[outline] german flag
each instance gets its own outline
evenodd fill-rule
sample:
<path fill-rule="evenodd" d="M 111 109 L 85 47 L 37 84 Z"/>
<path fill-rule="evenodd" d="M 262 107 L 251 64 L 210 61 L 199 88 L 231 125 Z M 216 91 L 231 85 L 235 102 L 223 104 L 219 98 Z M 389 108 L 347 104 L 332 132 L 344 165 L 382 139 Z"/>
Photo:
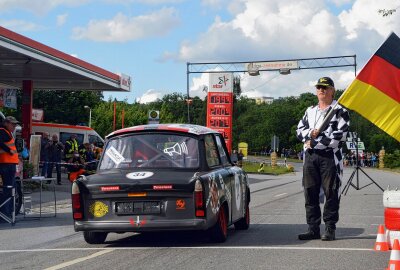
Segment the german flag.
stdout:
<path fill-rule="evenodd" d="M 357 112 L 383 130 L 391 136 L 400 141 L 400 39 L 396 34 L 392 33 L 367 63 L 355 79 L 339 99 L 338 102 L 347 108 Z"/>

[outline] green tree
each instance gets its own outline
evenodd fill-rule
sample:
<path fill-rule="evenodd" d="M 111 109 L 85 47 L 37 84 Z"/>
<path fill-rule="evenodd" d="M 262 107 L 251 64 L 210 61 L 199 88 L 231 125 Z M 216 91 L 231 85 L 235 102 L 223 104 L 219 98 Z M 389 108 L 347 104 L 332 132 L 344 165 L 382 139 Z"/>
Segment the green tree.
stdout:
<path fill-rule="evenodd" d="M 39 109 L 43 109 L 44 113 L 44 122 L 48 122 L 68 124 L 88 123 L 89 113 L 84 107 L 86 105 L 93 108 L 102 102 L 103 95 L 101 91 L 68 91 L 60 90 L 56 91 L 52 90 L 35 90 L 33 93 L 33 108 Z"/>

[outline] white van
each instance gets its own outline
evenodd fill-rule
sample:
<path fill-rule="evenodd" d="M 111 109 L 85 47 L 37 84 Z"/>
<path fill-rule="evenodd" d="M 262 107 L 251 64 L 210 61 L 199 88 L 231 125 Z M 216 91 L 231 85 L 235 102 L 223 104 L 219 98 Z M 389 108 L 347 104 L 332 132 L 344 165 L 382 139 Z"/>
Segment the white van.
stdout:
<path fill-rule="evenodd" d="M 99 147 L 103 147 L 105 141 L 101 137 L 96 131 L 89 127 L 85 126 L 80 126 L 61 124 L 50 123 L 36 122 L 32 122 L 32 134 L 41 135 L 45 132 L 49 132 L 50 138 L 54 134 L 58 135 L 60 141 L 64 144 L 69 139 L 72 134 L 76 134 L 78 143 L 80 145 L 84 143 L 95 143 Z"/>

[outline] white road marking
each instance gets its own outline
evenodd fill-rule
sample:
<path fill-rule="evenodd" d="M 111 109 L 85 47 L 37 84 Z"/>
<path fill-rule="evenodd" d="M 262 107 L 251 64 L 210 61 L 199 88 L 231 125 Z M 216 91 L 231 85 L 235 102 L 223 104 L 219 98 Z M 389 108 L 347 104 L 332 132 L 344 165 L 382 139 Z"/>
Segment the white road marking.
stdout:
<path fill-rule="evenodd" d="M 285 195 L 287 195 L 287 193 L 281 193 L 283 194 L 278 194 L 273 197 L 279 197 Z"/>
<path fill-rule="evenodd" d="M 113 249 L 104 249 L 100 251 L 85 257 L 75 259 L 75 260 L 70 261 L 59 264 L 45 269 L 46 270 L 55 270 L 64 268 L 81 262 L 97 257 L 113 251 L 115 250 Z"/>
<path fill-rule="evenodd" d="M 0 250 L 0 254 L 5 253 L 35 252 L 68 251 L 81 251 L 100 250 L 105 253 L 99 254 L 100 252 L 91 255 L 77 260 L 86 260 L 112 251 L 119 250 L 151 250 L 176 249 L 180 250 L 187 249 L 220 249 L 232 250 L 236 249 L 251 250 L 318 250 L 341 251 L 370 251 L 375 252 L 374 249 L 368 248 L 348 248 L 314 247 L 286 246 L 207 246 L 185 247 L 175 247 L 172 246 L 168 247 L 120 247 L 106 248 L 108 247 L 100 248 L 70 248 L 48 249 L 42 249 L 20 250 Z M 53 268 L 47 268 L 54 270 Z"/>

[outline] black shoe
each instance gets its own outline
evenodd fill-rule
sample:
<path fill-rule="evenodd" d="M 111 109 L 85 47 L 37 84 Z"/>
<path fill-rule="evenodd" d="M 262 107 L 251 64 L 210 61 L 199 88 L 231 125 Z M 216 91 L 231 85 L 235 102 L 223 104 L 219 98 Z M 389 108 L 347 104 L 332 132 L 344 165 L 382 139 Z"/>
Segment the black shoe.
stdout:
<path fill-rule="evenodd" d="M 314 231 L 310 229 L 305 233 L 299 234 L 298 237 L 299 240 L 308 240 L 319 239 L 321 238 L 319 230 L 318 231 Z"/>
<path fill-rule="evenodd" d="M 324 241 L 331 241 L 335 240 L 335 229 L 330 228 L 326 228 L 325 233 L 322 235 L 321 240 Z"/>
<path fill-rule="evenodd" d="M 62 185 L 62 183 L 61 182 L 57 182 L 57 185 Z"/>

